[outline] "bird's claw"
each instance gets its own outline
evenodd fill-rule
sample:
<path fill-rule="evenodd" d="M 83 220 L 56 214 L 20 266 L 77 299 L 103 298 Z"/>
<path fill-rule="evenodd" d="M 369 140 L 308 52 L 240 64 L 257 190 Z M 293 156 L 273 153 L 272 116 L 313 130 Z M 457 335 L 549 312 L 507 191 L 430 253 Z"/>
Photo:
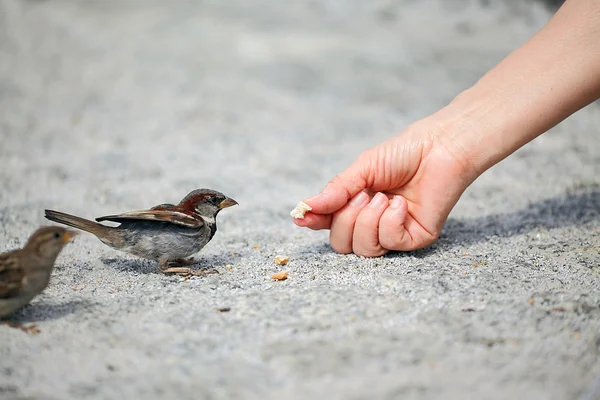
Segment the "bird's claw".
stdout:
<path fill-rule="evenodd" d="M 212 274 L 218 274 L 219 272 L 215 269 L 205 269 L 199 270 L 190 268 L 184 265 L 189 265 L 196 264 L 196 261 L 192 258 L 188 259 L 176 259 L 165 261 L 160 262 L 158 267 L 160 271 L 166 274 L 174 274 L 188 278 L 191 276 L 204 276 Z"/>
<path fill-rule="evenodd" d="M 192 257 L 191 257 L 187 259 L 182 258 L 171 260 L 167 263 L 169 264 L 178 265 L 176 266 L 187 265 L 193 265 L 197 263 L 197 261 Z"/>
<path fill-rule="evenodd" d="M 205 276 L 213 274 L 219 274 L 219 271 L 215 269 L 195 270 L 191 270 L 190 268 L 190 275 L 195 276 Z"/>
<path fill-rule="evenodd" d="M 220 274 L 216 269 L 209 269 L 201 270 L 193 269 L 186 267 L 167 267 L 169 268 L 160 269 L 162 273 L 169 274 L 174 274 L 185 277 L 196 276 L 204 276 L 212 274 Z"/>
<path fill-rule="evenodd" d="M 23 324 L 17 323 L 16 322 L 4 321 L 4 324 L 12 328 L 18 329 L 26 333 L 36 335 L 34 334 L 38 334 L 42 331 L 38 328 L 36 324 L 32 324 L 27 326 Z"/>

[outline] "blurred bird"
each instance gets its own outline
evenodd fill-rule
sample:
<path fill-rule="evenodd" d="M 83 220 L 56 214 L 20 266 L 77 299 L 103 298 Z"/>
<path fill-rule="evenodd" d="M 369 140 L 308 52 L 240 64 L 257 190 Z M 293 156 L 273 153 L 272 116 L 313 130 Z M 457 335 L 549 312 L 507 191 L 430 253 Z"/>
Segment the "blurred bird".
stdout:
<path fill-rule="evenodd" d="M 56 259 L 63 247 L 78 232 L 55 226 L 40 227 L 32 234 L 24 248 L 10 251 L 0 254 L 0 318 L 4 318 L 23 307 L 47 287 Z"/>

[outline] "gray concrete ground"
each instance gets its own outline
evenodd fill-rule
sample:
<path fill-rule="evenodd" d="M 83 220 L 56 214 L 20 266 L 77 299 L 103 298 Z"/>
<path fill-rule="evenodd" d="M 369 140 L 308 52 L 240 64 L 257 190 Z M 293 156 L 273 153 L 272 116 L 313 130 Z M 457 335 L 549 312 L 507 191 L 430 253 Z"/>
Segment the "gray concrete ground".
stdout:
<path fill-rule="evenodd" d="M 176 201 L 195 187 L 213 187 L 239 200 L 240 206 L 222 212 L 216 237 L 198 256 L 200 266 L 217 268 L 221 274 L 186 280 L 157 273 L 155 264 L 113 251 L 89 235 L 82 235 L 61 254 L 50 287 L 12 320 L 37 323 L 42 333 L 34 336 L 0 325 L 0 399 L 98 399 L 135 398 L 226 399 L 247 398 L 280 399 L 323 398 L 331 399 L 520 398 L 553 399 L 600 398 L 600 153 L 600 107 L 584 109 L 482 176 L 467 192 L 455 208 L 439 242 L 425 250 L 371 259 L 333 254 L 326 233 L 296 229 L 288 214 L 298 200 L 313 194 L 366 147 L 379 142 L 441 106 L 540 28 L 551 15 L 542 4 L 524 1 L 224 1 L 0 0 L 0 251 L 20 246 L 37 226 L 44 223 L 44 207 L 92 217 Z M 290 272 L 289 280 L 274 283 L 269 276 L 283 269 Z M 272 262 L 277 253 L 292 259 L 284 268 Z"/>

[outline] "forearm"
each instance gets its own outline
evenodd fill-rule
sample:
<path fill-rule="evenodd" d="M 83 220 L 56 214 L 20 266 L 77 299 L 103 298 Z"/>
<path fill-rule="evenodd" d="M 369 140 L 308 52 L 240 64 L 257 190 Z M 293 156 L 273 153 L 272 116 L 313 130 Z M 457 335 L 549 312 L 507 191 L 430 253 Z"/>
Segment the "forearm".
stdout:
<path fill-rule="evenodd" d="M 479 174 L 583 107 L 600 98 L 600 0 L 568 0 L 542 30 L 521 47 L 513 52 L 469 89 L 459 95 L 445 108 L 431 117 L 447 135 L 445 139 L 452 150 L 465 156 L 467 161 Z"/>

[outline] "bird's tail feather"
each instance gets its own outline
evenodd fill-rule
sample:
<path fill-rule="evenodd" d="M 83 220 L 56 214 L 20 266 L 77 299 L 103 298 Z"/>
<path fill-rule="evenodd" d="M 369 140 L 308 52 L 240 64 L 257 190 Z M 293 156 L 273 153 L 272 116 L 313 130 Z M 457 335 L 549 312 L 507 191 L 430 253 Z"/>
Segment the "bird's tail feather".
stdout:
<path fill-rule="evenodd" d="M 74 227 L 93 234 L 97 236 L 105 234 L 110 230 L 114 228 L 99 224 L 99 223 L 89 220 L 61 212 L 52 210 L 45 210 L 45 217 L 50 220 L 55 222 L 64 224 L 69 226 Z"/>

